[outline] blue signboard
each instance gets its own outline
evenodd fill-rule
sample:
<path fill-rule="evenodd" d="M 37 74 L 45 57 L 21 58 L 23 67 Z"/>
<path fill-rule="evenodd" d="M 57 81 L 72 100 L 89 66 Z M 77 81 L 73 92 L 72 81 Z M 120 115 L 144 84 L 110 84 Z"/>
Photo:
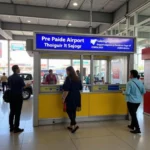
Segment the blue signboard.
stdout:
<path fill-rule="evenodd" d="M 134 38 L 116 37 L 100 37 L 94 36 L 96 37 L 89 36 L 71 35 L 47 34 L 37 33 L 35 39 L 36 37 L 35 45 L 36 50 L 40 50 L 59 51 L 77 51 L 96 52 L 123 52 L 130 53 L 134 52 Z"/>

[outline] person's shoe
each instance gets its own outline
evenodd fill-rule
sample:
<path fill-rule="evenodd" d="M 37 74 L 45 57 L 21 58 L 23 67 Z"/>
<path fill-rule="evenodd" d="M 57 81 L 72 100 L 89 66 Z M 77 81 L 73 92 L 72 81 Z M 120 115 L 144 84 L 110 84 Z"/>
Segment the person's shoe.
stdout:
<path fill-rule="evenodd" d="M 72 127 L 68 127 L 66 128 L 70 131 L 72 131 Z"/>
<path fill-rule="evenodd" d="M 20 133 L 24 131 L 24 129 L 16 128 L 18 129 L 14 129 L 14 133 Z"/>
<path fill-rule="evenodd" d="M 137 129 L 133 131 L 130 131 L 131 133 L 136 134 L 140 134 L 141 132 L 139 128 L 137 131 Z"/>
<path fill-rule="evenodd" d="M 73 130 L 72 128 L 72 133 L 75 133 L 79 128 L 79 126 L 76 126 Z"/>
<path fill-rule="evenodd" d="M 14 130 L 14 128 L 10 128 L 10 132 L 13 132 Z"/>
<path fill-rule="evenodd" d="M 130 125 L 128 125 L 128 127 L 129 129 L 134 130 L 134 129 L 135 128 Z"/>

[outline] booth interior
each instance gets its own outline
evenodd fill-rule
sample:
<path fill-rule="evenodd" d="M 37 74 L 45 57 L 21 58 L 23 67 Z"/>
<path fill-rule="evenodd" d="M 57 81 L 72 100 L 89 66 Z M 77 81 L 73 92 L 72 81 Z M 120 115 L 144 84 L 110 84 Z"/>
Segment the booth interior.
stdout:
<path fill-rule="evenodd" d="M 46 48 L 48 47 L 39 48 L 37 42 L 39 37 L 36 37 L 37 33 L 33 42 L 35 46 L 33 48 L 31 42 L 27 41 L 27 47 L 28 53 L 33 55 L 34 59 L 34 100 L 33 104 L 34 112 L 33 118 L 34 122 L 33 121 L 34 126 L 51 124 L 60 123 L 68 121 L 67 116 L 65 112 L 63 112 L 62 95 L 62 86 L 65 80 L 66 76 L 66 68 L 69 66 L 74 66 L 75 71 L 79 70 L 79 76 L 83 84 L 83 89 L 81 92 L 82 101 L 81 99 L 82 106 L 81 111 L 77 112 L 77 121 L 94 121 L 105 120 L 122 119 L 126 119 L 128 114 L 125 98 L 123 94 L 122 95 L 122 90 L 125 90 L 127 81 L 129 76 L 129 70 L 131 66 L 132 57 L 131 57 L 134 52 L 135 46 L 132 52 L 123 50 L 118 52 L 104 51 L 100 51 L 96 52 L 91 50 L 92 51 L 68 51 L 62 50 L 64 51 L 59 51 L 55 48 Z M 48 74 L 49 69 L 52 69 L 55 75 L 57 80 L 57 84 L 46 84 L 45 79 Z M 44 60 L 49 65 L 45 67 L 41 65 Z M 45 34 L 50 38 L 55 35 Z M 135 45 L 135 38 L 129 38 L 133 40 L 133 44 Z M 99 36 L 94 38 L 100 38 Z M 31 46 L 33 49 L 31 51 Z"/>

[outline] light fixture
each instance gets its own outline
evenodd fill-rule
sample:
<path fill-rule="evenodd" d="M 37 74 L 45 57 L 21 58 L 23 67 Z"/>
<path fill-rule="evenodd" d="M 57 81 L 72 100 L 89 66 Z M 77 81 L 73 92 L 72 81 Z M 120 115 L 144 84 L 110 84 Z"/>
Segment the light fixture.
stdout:
<path fill-rule="evenodd" d="M 78 4 L 79 3 L 75 2 L 74 1 L 73 6 L 78 6 Z"/>
<path fill-rule="evenodd" d="M 69 22 L 68 26 L 72 26 L 71 22 L 70 24 Z"/>
<path fill-rule="evenodd" d="M 26 22 L 30 23 L 32 21 L 29 20 Z"/>

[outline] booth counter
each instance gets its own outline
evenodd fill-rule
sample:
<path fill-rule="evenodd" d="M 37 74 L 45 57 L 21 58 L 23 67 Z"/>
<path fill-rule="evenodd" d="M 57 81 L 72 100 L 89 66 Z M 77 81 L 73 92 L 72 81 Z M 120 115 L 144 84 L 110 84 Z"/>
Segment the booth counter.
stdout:
<path fill-rule="evenodd" d="M 96 85 L 94 89 L 97 91 L 93 92 L 81 92 L 82 101 L 81 99 L 82 106 L 81 110 L 77 114 L 77 120 L 80 121 L 97 121 L 101 120 L 118 119 L 124 119 L 126 118 L 128 113 L 124 95 L 120 92 L 124 89 L 125 89 L 125 85 Z M 41 86 L 41 92 L 38 97 L 38 101 L 39 105 L 38 110 L 39 125 L 50 124 L 64 122 L 68 121 L 66 120 L 67 116 L 65 112 L 63 112 L 63 107 L 62 100 L 61 95 L 62 97 L 62 93 L 57 91 L 62 88 L 59 86 L 54 86 Z M 109 88 L 113 86 L 113 89 Z M 100 90 L 98 92 L 98 89 L 102 89 Z M 48 91 L 49 89 L 49 93 L 47 93 Z"/>

